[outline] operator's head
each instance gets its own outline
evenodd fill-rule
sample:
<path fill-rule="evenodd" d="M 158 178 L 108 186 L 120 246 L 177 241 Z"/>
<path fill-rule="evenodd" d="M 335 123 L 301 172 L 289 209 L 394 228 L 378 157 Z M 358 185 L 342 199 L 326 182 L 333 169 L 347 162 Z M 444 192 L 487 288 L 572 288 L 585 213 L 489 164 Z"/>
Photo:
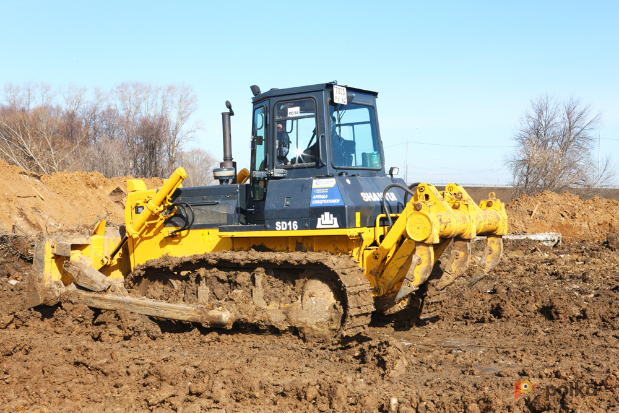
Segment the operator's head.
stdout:
<path fill-rule="evenodd" d="M 280 123 L 278 123 L 277 126 L 277 131 L 279 132 L 283 132 L 283 125 Z"/>

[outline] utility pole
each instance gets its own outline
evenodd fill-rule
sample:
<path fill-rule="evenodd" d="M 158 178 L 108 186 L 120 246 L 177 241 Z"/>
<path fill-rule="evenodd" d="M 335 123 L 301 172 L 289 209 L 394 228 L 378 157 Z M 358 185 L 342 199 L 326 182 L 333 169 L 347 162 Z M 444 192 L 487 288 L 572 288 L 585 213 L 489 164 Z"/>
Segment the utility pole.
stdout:
<path fill-rule="evenodd" d="M 597 178 L 598 184 L 597 186 L 599 187 L 600 173 L 600 169 L 601 151 L 601 131 L 599 131 L 598 144 L 598 174 Z"/>
<path fill-rule="evenodd" d="M 407 186 L 408 184 L 408 161 L 409 143 L 409 136 L 407 136 L 406 147 L 406 155 L 405 174 L 405 182 Z M 418 127 L 415 127 L 415 130 L 418 130 Z"/>

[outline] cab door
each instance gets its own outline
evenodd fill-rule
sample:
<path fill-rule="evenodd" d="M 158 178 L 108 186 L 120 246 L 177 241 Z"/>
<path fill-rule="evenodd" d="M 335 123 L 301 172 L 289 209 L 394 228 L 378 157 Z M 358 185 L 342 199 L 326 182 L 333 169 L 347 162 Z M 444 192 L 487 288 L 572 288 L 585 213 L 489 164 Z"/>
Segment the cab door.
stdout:
<path fill-rule="evenodd" d="M 255 224 L 264 222 L 264 209 L 267 187 L 267 172 L 271 166 L 271 160 L 269 154 L 268 123 L 268 102 L 263 102 L 254 107 L 253 115 L 251 145 L 251 165 L 250 188 L 250 198 L 248 212 L 248 222 Z"/>

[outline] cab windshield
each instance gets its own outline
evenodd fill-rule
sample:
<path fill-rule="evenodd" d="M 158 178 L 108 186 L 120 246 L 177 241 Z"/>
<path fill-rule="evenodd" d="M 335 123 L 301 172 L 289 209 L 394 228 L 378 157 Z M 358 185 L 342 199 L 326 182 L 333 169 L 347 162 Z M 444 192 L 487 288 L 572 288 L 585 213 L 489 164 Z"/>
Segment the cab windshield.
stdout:
<path fill-rule="evenodd" d="M 333 166 L 338 167 L 346 167 L 378 169 L 382 167 L 382 163 L 378 139 L 374 107 L 351 103 L 347 105 L 330 105 L 330 134 Z"/>

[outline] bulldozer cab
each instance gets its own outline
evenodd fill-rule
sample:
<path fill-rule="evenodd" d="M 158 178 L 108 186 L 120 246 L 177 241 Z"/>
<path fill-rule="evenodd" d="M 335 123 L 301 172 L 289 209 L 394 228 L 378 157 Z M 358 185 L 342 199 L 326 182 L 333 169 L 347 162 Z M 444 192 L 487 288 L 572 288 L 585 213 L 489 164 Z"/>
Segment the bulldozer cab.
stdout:
<path fill-rule="evenodd" d="M 258 94 L 253 99 L 253 112 L 251 170 L 252 199 L 258 202 L 263 200 L 270 180 L 313 178 L 343 176 L 359 176 L 368 177 L 385 176 L 384 160 L 376 111 L 376 92 L 327 83 L 286 89 L 272 89 L 267 92 Z"/>

